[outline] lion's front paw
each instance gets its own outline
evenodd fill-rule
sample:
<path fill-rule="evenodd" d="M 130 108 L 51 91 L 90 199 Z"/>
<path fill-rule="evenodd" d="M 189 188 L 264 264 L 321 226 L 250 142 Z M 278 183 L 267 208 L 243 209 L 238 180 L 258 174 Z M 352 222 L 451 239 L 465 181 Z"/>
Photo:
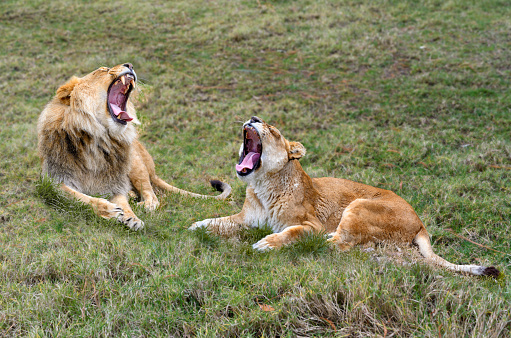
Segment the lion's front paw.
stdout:
<path fill-rule="evenodd" d="M 211 219 L 205 219 L 205 220 L 197 222 L 196 222 L 189 227 L 188 230 L 196 230 L 200 228 L 207 228 L 210 223 L 211 223 Z"/>
<path fill-rule="evenodd" d="M 283 244 L 280 238 L 280 234 L 270 234 L 265 237 L 253 245 L 253 249 L 263 252 L 264 251 L 268 251 L 272 249 L 276 249 L 281 247 Z"/>
<path fill-rule="evenodd" d="M 98 198 L 94 201 L 93 206 L 93 208 L 98 215 L 106 219 L 112 219 L 110 218 L 118 219 L 122 218 L 124 215 L 123 209 L 117 205 L 108 201 L 108 200 L 100 198 Z"/>
<path fill-rule="evenodd" d="M 126 217 L 124 217 L 120 219 L 119 220 L 129 228 L 132 230 L 136 231 L 143 228 L 144 226 L 144 222 L 134 215 Z"/>
<path fill-rule="evenodd" d="M 139 205 L 143 205 L 146 210 L 151 211 L 155 210 L 159 205 L 160 204 L 157 198 L 156 197 L 146 198 L 145 200 L 138 203 Z"/>

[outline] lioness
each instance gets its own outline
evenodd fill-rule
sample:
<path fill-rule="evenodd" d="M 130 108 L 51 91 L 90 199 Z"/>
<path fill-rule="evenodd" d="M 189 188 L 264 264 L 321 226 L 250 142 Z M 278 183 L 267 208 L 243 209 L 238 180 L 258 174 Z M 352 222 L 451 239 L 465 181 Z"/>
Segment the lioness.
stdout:
<path fill-rule="evenodd" d="M 303 170 L 298 159 L 305 155 L 305 148 L 301 143 L 287 141 L 277 129 L 255 116 L 243 125 L 243 142 L 239 150 L 240 157 L 236 169 L 238 177 L 248 184 L 246 191 L 246 198 L 241 212 L 235 215 L 196 222 L 189 228 L 192 230 L 203 227 L 215 233 L 226 236 L 232 236 L 245 227 L 269 226 L 274 232 L 254 244 L 253 248 L 261 251 L 278 248 L 297 240 L 304 232 L 329 233 L 329 241 L 344 251 L 355 245 L 369 242 L 388 241 L 399 243 L 415 243 L 426 260 L 456 271 L 460 271 L 478 275 L 498 276 L 499 271 L 493 267 L 488 267 L 473 265 L 457 265 L 450 263 L 433 253 L 428 234 L 423 224 L 409 204 L 393 192 L 343 179 L 331 178 L 310 178 Z"/>
<path fill-rule="evenodd" d="M 133 212 L 128 202 L 127 195 L 131 188 L 138 191 L 146 209 L 153 210 L 160 204 L 150 183 L 161 189 L 195 197 L 224 199 L 230 194 L 231 188 L 228 184 L 217 181 L 210 182 L 218 190 L 224 192 L 217 196 L 205 196 L 181 190 L 166 183 L 155 174 L 155 166 L 152 158 L 142 144 L 138 141 L 135 124 L 140 124 L 129 96 L 136 87 L 137 77 L 131 63 L 125 63 L 112 68 L 102 67 L 81 78 L 73 77 L 58 89 L 55 96 L 47 105 L 40 115 L 38 122 L 38 151 L 41 159 L 43 175 L 48 175 L 60 184 L 61 189 L 83 202 L 92 206 L 96 214 L 104 218 L 115 218 L 135 231 L 141 228 L 145 225 Z M 110 201 L 89 195 L 112 195 Z"/>

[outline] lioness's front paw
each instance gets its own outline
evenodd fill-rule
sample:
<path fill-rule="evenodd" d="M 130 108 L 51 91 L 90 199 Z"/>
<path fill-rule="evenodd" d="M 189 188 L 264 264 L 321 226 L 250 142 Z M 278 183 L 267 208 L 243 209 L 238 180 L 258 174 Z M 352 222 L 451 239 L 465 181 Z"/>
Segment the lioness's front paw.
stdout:
<path fill-rule="evenodd" d="M 280 248 L 282 245 L 282 243 L 279 237 L 279 234 L 270 234 L 265 237 L 253 245 L 253 249 L 257 250 L 262 252 L 271 250 L 272 249 Z"/>
<path fill-rule="evenodd" d="M 118 219 L 129 228 L 132 230 L 136 231 L 143 228 L 144 226 L 144 222 L 139 219 L 135 215 L 124 218 Z"/>
<path fill-rule="evenodd" d="M 196 230 L 200 228 L 207 228 L 210 223 L 211 223 L 211 219 L 205 219 L 205 220 L 197 222 L 196 222 L 189 227 L 188 230 Z"/>
<path fill-rule="evenodd" d="M 97 198 L 93 204 L 93 208 L 98 215 L 106 219 L 112 219 L 110 218 L 119 219 L 124 216 L 124 212 L 122 208 L 115 204 L 108 201 L 108 200 L 101 198 Z"/>

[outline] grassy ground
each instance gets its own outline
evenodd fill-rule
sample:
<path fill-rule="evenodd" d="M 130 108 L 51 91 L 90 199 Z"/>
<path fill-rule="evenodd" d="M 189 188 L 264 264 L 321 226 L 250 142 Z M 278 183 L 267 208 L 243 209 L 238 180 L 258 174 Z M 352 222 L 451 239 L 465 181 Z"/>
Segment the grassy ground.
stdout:
<path fill-rule="evenodd" d="M 5 336 L 389 336 L 507 336 L 511 334 L 511 255 L 511 115 L 511 37 L 511 9 L 505 1 L 273 1 L 65 1 L 7 0 L 0 3 L 0 90 L 2 101 L 0 131 L 0 335 Z M 244 186 L 235 177 L 234 166 L 241 137 L 241 122 L 256 114 L 279 128 L 288 139 L 302 142 L 309 152 L 301 162 L 310 176 L 338 176 L 393 190 L 412 204 L 430 232 L 436 253 L 455 263 L 495 264 L 504 274 L 498 281 L 463 276 L 417 263 L 414 250 L 378 246 L 373 252 L 360 247 L 344 255 L 326 246 L 321 238 L 311 238 L 279 252 L 257 254 L 249 246 L 265 234 L 260 231 L 247 232 L 237 240 L 227 240 L 185 230 L 194 221 L 238 212 L 244 199 Z M 143 84 L 137 107 L 143 123 L 141 138 L 157 162 L 159 175 L 178 187 L 202 193 L 213 193 L 206 182 L 211 178 L 223 179 L 233 186 L 233 203 L 197 200 L 170 195 L 160 195 L 161 208 L 150 214 L 134 206 L 147 228 L 135 234 L 114 223 L 96 219 L 88 209 L 72 204 L 46 205 L 36 190 L 40 169 L 36 151 L 36 119 L 59 85 L 73 75 L 84 75 L 100 66 L 110 66 L 124 62 L 132 62 Z M 456 236 L 460 235 L 501 252 L 477 246 Z"/>

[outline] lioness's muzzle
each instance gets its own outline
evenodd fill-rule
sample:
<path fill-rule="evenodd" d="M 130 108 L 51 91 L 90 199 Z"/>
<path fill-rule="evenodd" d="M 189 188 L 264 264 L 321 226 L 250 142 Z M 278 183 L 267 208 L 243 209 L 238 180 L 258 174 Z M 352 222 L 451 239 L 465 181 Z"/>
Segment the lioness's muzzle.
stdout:
<path fill-rule="evenodd" d="M 255 170 L 260 166 L 260 160 L 262 153 L 262 145 L 260 137 L 257 131 L 250 123 L 244 126 L 243 134 L 244 136 L 243 151 L 240 157 L 239 162 L 236 166 L 236 170 L 239 175 L 244 176 L 249 174 Z"/>

